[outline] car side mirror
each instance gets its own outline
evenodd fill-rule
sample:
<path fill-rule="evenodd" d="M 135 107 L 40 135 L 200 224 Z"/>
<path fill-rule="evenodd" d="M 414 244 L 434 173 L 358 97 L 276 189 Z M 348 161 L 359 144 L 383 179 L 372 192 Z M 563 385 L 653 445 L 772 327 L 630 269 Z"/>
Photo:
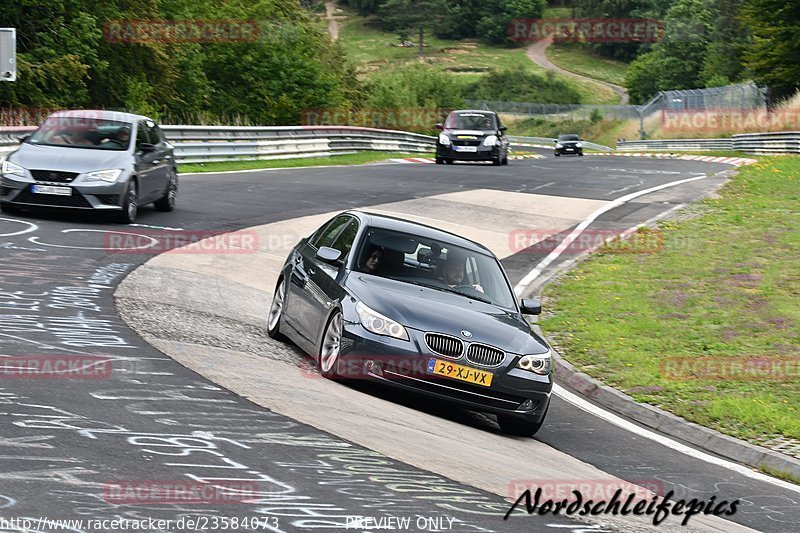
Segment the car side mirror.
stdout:
<path fill-rule="evenodd" d="M 558 139 L 554 139 L 553 142 L 556 144 L 559 142 Z"/>
<path fill-rule="evenodd" d="M 17 137 L 20 143 L 24 143 L 30 136 L 30 134 L 22 134 L 24 135 L 20 135 Z"/>
<path fill-rule="evenodd" d="M 337 250 L 333 248 L 322 246 L 316 253 L 316 258 L 327 263 L 336 265 L 341 255 L 341 251 Z"/>
<path fill-rule="evenodd" d="M 542 309 L 541 305 L 541 301 L 537 298 L 530 299 L 521 299 L 521 310 L 522 314 L 537 315 L 541 314 Z"/>
<path fill-rule="evenodd" d="M 508 130 L 507 126 L 503 125 L 501 125 L 499 129 L 499 130 L 503 132 Z"/>
<path fill-rule="evenodd" d="M 436 125 L 435 123 L 435 128 L 439 130 L 443 130 L 443 124 L 441 123 L 437 123 Z"/>
<path fill-rule="evenodd" d="M 137 145 L 137 147 L 141 152 L 146 153 L 150 153 L 155 151 L 157 147 L 153 144 L 149 143 L 141 143 Z"/>

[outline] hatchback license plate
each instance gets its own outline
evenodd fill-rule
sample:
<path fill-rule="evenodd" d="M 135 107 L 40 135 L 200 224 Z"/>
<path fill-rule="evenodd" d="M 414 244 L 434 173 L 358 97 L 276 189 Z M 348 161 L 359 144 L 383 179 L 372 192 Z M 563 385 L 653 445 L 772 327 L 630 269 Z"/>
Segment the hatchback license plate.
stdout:
<path fill-rule="evenodd" d="M 489 387 L 493 377 L 492 373 L 449 362 L 431 358 L 428 362 L 428 373 L 439 375 L 454 379 Z"/>
<path fill-rule="evenodd" d="M 454 146 L 455 150 L 459 152 L 477 152 L 477 147 L 473 146 Z"/>
<path fill-rule="evenodd" d="M 33 185 L 32 188 L 33 193 L 40 194 L 58 195 L 65 196 L 71 196 L 73 190 L 69 187 L 48 186 L 42 185 Z"/>

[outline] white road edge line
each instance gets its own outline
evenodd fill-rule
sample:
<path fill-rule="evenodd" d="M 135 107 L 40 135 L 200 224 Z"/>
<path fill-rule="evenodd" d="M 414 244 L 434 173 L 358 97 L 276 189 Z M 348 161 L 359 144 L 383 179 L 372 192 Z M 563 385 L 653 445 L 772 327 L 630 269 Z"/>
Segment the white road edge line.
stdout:
<path fill-rule="evenodd" d="M 800 494 L 800 486 L 761 473 L 750 469 L 749 467 L 716 457 L 705 452 L 697 450 L 665 436 L 657 434 L 647 429 L 641 427 L 619 416 L 597 407 L 586 400 L 556 384 L 552 392 L 569 403 L 621 428 L 640 436 L 656 442 L 686 455 L 733 471 L 750 478 L 776 485 Z"/>
<path fill-rule="evenodd" d="M 575 406 L 595 416 L 630 432 L 658 443 L 689 456 L 727 469 L 756 480 L 772 484 L 800 494 L 800 486 L 752 470 L 748 467 L 723 459 L 718 458 L 641 427 L 591 403 L 568 391 L 559 385 L 554 383 L 553 393 Z M 706 178 L 707 174 L 664 184 L 623 196 L 598 209 L 578 225 L 563 241 L 516 285 L 514 291 L 520 297 L 535 279 L 539 277 L 547 266 L 560 256 L 567 247 L 597 218 L 604 213 L 638 197 L 667 188 Z"/>
<path fill-rule="evenodd" d="M 623 196 L 612 201 L 595 211 L 584 220 L 549 254 L 515 286 L 514 291 L 519 298 L 528 288 L 533 281 L 541 275 L 545 268 L 561 255 L 574 240 L 595 220 L 601 215 L 635 198 L 670 187 L 706 178 L 707 174 L 671 182 L 639 191 Z"/>

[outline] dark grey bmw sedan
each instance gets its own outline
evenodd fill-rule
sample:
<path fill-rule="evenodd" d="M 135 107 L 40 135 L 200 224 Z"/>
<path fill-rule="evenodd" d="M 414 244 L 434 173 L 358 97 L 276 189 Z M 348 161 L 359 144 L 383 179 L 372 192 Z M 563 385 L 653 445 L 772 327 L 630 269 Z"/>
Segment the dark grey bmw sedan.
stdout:
<path fill-rule="evenodd" d="M 50 207 L 113 212 L 120 223 L 134 223 L 139 206 L 152 202 L 159 211 L 172 211 L 175 207 L 178 189 L 178 179 L 173 149 L 156 123 L 148 117 L 132 114 L 107 111 L 75 110 L 54 113 L 31 135 L 23 137 L 20 147 L 3 161 L 0 176 L 0 209 L 6 213 L 22 208 Z"/>
<path fill-rule="evenodd" d="M 538 300 L 517 300 L 497 256 L 482 245 L 447 232 L 406 220 L 357 211 L 340 213 L 294 247 L 281 270 L 268 316 L 268 333 L 275 339 L 289 338 L 317 360 L 320 373 L 330 379 L 369 379 L 472 409 L 496 414 L 499 426 L 506 432 L 526 436 L 535 434 L 542 425 L 548 409 L 553 383 L 553 367 L 549 345 L 532 331 L 522 313 L 536 314 L 542 311 Z"/>

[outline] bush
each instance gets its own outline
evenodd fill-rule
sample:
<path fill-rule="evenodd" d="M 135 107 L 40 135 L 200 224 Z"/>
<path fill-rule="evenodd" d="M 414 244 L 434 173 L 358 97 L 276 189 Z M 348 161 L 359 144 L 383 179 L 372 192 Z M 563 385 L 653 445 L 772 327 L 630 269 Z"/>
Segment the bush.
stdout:
<path fill-rule="evenodd" d="M 508 71 L 492 71 L 464 91 L 464 96 L 472 99 L 563 104 L 580 103 L 581 99 L 580 94 L 569 85 L 553 77 L 543 76 L 530 72 Z"/>

